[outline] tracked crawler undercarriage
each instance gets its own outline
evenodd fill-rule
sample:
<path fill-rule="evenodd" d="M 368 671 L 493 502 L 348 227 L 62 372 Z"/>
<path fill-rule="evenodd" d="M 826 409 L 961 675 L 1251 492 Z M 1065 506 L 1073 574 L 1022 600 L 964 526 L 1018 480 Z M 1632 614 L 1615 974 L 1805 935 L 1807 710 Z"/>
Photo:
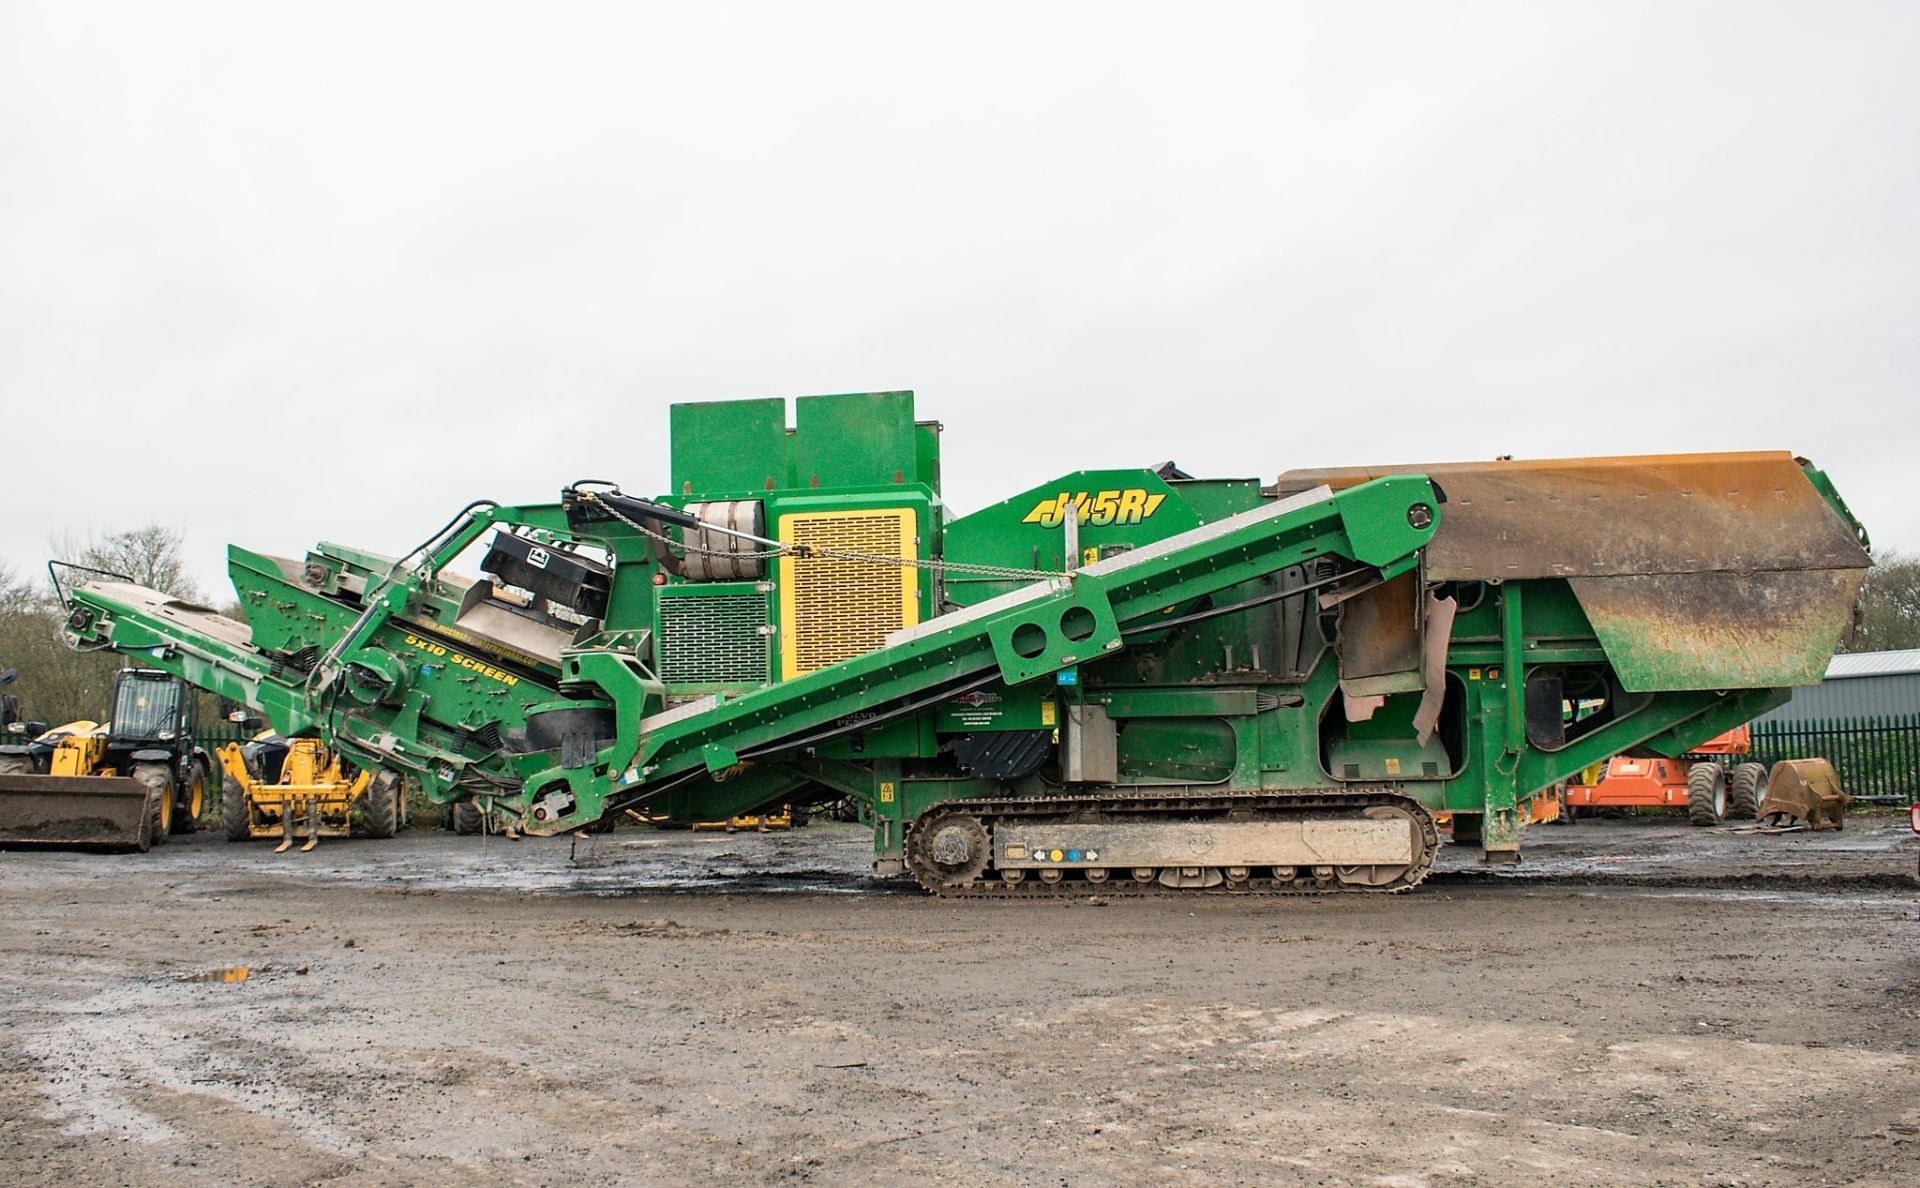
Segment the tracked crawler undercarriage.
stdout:
<path fill-rule="evenodd" d="M 1230 894 L 1359 892 L 1390 893 L 1411 889 L 1429 874 L 1440 843 L 1432 814 L 1416 800 L 1390 787 L 1309 793 L 1144 795 L 1132 789 L 1041 799 L 946 801 L 922 813 L 907 836 L 907 868 L 926 890 L 945 897 L 1204 893 Z"/>

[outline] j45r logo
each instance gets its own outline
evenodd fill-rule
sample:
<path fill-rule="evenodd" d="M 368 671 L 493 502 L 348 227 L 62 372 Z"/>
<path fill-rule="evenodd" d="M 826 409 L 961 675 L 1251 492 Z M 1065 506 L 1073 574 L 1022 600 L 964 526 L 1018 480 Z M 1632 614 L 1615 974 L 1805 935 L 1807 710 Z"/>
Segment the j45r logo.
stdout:
<path fill-rule="evenodd" d="M 1164 493 L 1155 493 L 1138 488 L 1092 492 L 1061 493 L 1054 498 L 1040 501 L 1023 519 L 1022 523 L 1032 523 L 1049 528 L 1060 526 L 1064 522 L 1067 506 L 1076 507 L 1078 521 L 1085 525 L 1136 524 L 1153 515 L 1166 497 Z"/>

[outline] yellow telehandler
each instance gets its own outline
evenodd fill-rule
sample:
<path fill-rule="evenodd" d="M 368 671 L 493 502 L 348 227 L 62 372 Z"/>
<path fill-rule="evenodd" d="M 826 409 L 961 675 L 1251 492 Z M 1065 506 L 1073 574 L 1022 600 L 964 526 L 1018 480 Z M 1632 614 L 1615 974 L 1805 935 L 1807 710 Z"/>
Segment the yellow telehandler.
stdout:
<path fill-rule="evenodd" d="M 7 723 L 0 747 L 0 848 L 41 847 L 143 852 L 174 834 L 192 831 L 205 806 L 211 773 L 207 754 L 193 742 L 194 698 L 183 682 L 168 673 L 125 668 L 115 674 L 112 713 L 109 722 L 77 721 L 50 728 L 17 720 Z"/>
<path fill-rule="evenodd" d="M 366 837 L 389 838 L 406 825 L 403 781 L 392 772 L 352 771 L 318 737 L 287 737 L 268 731 L 247 742 L 226 744 L 217 754 L 226 775 L 222 806 L 226 837 L 231 842 L 278 836 L 281 840 L 274 853 L 285 852 L 299 835 L 306 838 L 302 853 L 314 848 L 321 837 L 348 837 L 358 829 Z"/>

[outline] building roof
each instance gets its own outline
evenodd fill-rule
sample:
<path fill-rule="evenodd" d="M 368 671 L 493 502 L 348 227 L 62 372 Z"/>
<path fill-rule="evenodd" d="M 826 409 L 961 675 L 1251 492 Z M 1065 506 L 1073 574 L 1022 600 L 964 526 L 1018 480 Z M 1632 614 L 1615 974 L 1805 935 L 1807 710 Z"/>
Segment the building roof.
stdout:
<path fill-rule="evenodd" d="M 1826 673 L 1827 680 L 1920 673 L 1920 649 L 1844 654 L 1835 656 L 1830 663 Z"/>

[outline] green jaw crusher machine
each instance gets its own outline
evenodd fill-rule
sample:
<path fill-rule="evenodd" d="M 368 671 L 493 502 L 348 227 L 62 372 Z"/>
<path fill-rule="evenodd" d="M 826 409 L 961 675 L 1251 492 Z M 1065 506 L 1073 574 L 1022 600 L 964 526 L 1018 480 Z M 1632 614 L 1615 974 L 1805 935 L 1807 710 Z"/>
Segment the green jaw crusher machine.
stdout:
<path fill-rule="evenodd" d="M 468 800 L 536 835 L 584 828 L 627 809 L 679 821 L 718 819 L 825 792 L 855 797 L 873 828 L 875 868 L 949 895 L 1405 890 L 1423 880 L 1440 845 L 1434 815 L 1451 813 L 1455 840 L 1477 838 L 1489 862 L 1514 859 L 1529 799 L 1597 760 L 1637 745 L 1676 754 L 1781 702 L 1789 685 L 1817 680 L 1847 621 L 1868 561 L 1860 530 L 1821 473 L 1786 454 L 1735 454 L 1291 472 L 1274 481 L 1196 479 L 1174 468 L 1078 471 L 966 516 L 950 517 L 939 495 L 939 425 L 916 420 L 911 392 L 803 398 L 746 401 L 674 406 L 670 491 L 649 499 L 583 479 L 550 504 L 473 503 L 399 560 L 325 542 L 298 560 L 229 550 L 246 625 L 137 587 L 100 581 L 73 592 L 68 632 L 80 646 L 114 648 L 258 710 L 285 735 L 317 734 L 358 767 L 397 773 L 439 802 Z"/>

